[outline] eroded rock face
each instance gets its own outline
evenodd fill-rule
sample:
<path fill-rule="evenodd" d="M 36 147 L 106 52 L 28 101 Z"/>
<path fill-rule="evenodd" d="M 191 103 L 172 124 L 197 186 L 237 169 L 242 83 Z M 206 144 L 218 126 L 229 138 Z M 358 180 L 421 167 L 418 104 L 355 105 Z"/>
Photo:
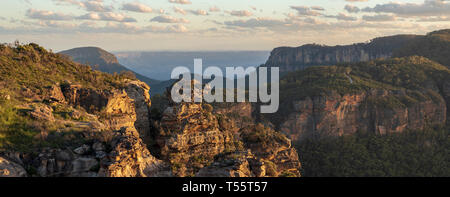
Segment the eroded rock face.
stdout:
<path fill-rule="evenodd" d="M 207 110 L 203 109 L 202 104 L 190 103 L 182 103 L 172 105 L 165 110 L 156 139 L 161 151 L 161 159 L 170 163 L 175 176 L 232 177 L 249 177 L 280 176 L 287 174 L 294 176 L 300 176 L 299 170 L 301 166 L 296 152 L 291 146 L 290 140 L 280 134 L 275 138 L 275 131 L 260 131 L 270 133 L 265 140 L 269 141 L 276 140 L 278 142 L 270 143 L 262 143 L 257 140 L 253 141 L 242 135 L 252 129 L 244 129 L 236 127 L 236 123 L 226 127 L 219 123 L 218 117 Z M 232 119 L 226 118 L 232 122 Z M 263 130 L 265 126 L 261 126 Z"/>
<path fill-rule="evenodd" d="M 23 153 L 12 154 L 19 162 L 21 166 L 25 166 L 32 171 L 32 176 L 51 177 L 135 177 L 162 176 L 172 176 L 170 169 L 165 163 L 155 158 L 149 151 L 140 136 L 149 134 L 150 128 L 150 120 L 149 113 L 150 101 L 149 88 L 145 83 L 138 81 L 126 80 L 122 89 L 98 90 L 68 83 L 62 86 L 56 85 L 49 88 L 45 97 L 51 104 L 30 105 L 30 114 L 34 119 L 49 121 L 55 121 L 55 124 L 63 124 L 68 125 L 68 130 L 73 129 L 81 132 L 78 138 L 87 138 L 82 140 L 83 145 L 76 147 L 70 143 L 64 149 L 44 148 L 35 151 L 37 155 L 29 156 L 24 159 Z M 65 119 L 53 117 L 53 110 L 50 105 L 65 106 L 64 110 L 68 109 L 72 110 Z M 84 109 L 71 109 L 79 106 Z M 66 128 L 62 128 L 59 132 L 64 132 Z"/>
<path fill-rule="evenodd" d="M 145 139 L 149 137 L 150 131 L 150 109 L 151 103 L 149 91 L 150 91 L 150 87 L 143 82 L 139 81 L 129 81 L 125 90 L 129 97 L 134 100 L 134 107 L 136 115 L 136 121 L 134 122 L 134 126 L 137 130 L 142 138 Z"/>
<path fill-rule="evenodd" d="M 220 131 L 216 117 L 210 113 L 204 112 L 201 104 L 189 103 L 183 103 L 166 108 L 161 121 L 161 129 L 158 138 L 158 143 L 161 148 L 161 157 L 165 160 L 169 161 L 174 169 L 174 173 L 178 176 L 186 176 L 193 175 L 199 169 L 210 163 L 214 158 L 214 156 L 224 151 L 227 145 L 233 141 L 232 133 Z"/>
<path fill-rule="evenodd" d="M 65 102 L 65 98 L 63 93 L 62 92 L 61 88 L 59 84 L 56 84 L 52 86 L 48 89 L 48 95 L 46 97 L 47 100 L 57 102 L 61 102 L 59 103 Z"/>
<path fill-rule="evenodd" d="M 99 111 L 107 106 L 108 100 L 112 93 L 108 91 L 98 91 L 91 89 L 82 87 L 81 85 L 76 84 L 72 84 L 68 83 L 61 86 L 61 89 L 64 95 L 65 99 L 70 105 L 75 106 L 80 106 L 87 110 L 87 111 L 91 113 L 97 111 Z"/>
<path fill-rule="evenodd" d="M 231 155 L 226 155 L 222 157 L 213 163 L 211 165 L 201 169 L 195 176 L 198 177 L 250 177 L 255 176 L 250 169 L 249 159 L 252 159 L 251 153 L 244 152 L 242 153 L 238 153 Z"/>
<path fill-rule="evenodd" d="M 313 136 L 340 136 L 348 134 L 352 134 L 358 131 L 367 131 L 382 134 L 401 132 L 407 129 L 417 130 L 422 129 L 427 125 L 440 125 L 445 124 L 446 118 L 446 105 L 443 98 L 439 98 L 435 101 L 431 100 L 422 101 L 409 106 L 399 106 L 394 108 L 390 108 L 369 102 L 374 99 L 387 98 L 396 94 L 402 94 L 382 90 L 341 96 L 336 94 L 329 96 L 310 97 L 294 102 L 294 109 L 281 124 L 280 129 L 294 141 Z"/>
<path fill-rule="evenodd" d="M 46 105 L 34 105 L 32 110 L 30 113 L 31 117 L 37 120 L 44 121 L 51 121 L 49 122 L 55 121 L 55 119 L 53 115 L 53 109 L 50 107 Z"/>
<path fill-rule="evenodd" d="M 114 130 L 118 130 L 124 127 L 135 127 L 143 138 L 147 136 L 150 130 L 150 121 L 149 108 L 151 104 L 149 92 L 150 89 L 148 85 L 140 81 L 129 80 L 125 82 L 125 88 L 122 90 L 100 91 L 84 88 L 80 85 L 62 85 L 62 91 L 66 100 L 70 105 L 83 107 L 87 111 L 91 113 L 96 113 L 100 112 L 103 117 L 100 117 L 101 121 L 110 129 Z"/>
<path fill-rule="evenodd" d="M 24 168 L 20 165 L 3 157 L 0 157 L 0 177 L 26 177 L 27 175 L 27 173 Z"/>
<path fill-rule="evenodd" d="M 120 132 L 120 136 L 112 141 L 112 149 L 107 158 L 101 161 L 101 168 L 99 174 L 100 176 L 113 177 L 144 177 L 165 176 L 169 176 L 171 175 L 165 164 L 161 161 L 152 156 L 141 139 L 137 131 L 133 128 L 123 128 Z"/>
<path fill-rule="evenodd" d="M 21 160 L 22 164 L 37 171 L 32 176 L 49 177 L 139 177 L 162 176 L 171 176 L 171 172 L 166 164 L 152 156 L 141 139 L 138 132 L 133 128 L 122 128 L 121 130 L 111 133 L 114 135 L 111 141 L 107 142 L 98 141 L 91 144 L 85 144 L 72 150 L 52 149 L 47 148 L 42 150 L 37 157 L 24 159 Z M 14 167 L 22 167 L 18 164 L 15 164 Z"/>

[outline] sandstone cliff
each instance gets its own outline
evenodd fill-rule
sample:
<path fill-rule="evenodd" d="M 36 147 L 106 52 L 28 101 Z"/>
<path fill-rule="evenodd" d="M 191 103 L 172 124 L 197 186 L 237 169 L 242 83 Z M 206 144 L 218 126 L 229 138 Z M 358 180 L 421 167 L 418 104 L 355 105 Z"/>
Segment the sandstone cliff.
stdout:
<path fill-rule="evenodd" d="M 326 96 L 309 97 L 293 102 L 294 109 L 280 125 L 280 129 L 285 133 L 293 140 L 317 136 L 339 136 L 352 134 L 358 131 L 370 131 L 379 134 L 384 134 L 400 132 L 407 130 L 422 130 L 427 126 L 440 125 L 444 125 L 446 121 L 446 113 L 447 107 L 444 99 L 440 98 L 436 101 L 428 100 L 416 103 L 410 106 L 394 108 L 388 108 L 385 106 L 374 103 L 375 100 L 389 99 L 388 97 L 392 96 L 396 93 L 381 90 L 357 94 L 350 94 L 342 96 L 337 94 Z"/>
<path fill-rule="evenodd" d="M 329 65 L 334 65 L 340 63 L 360 62 L 381 59 L 386 59 L 392 57 L 395 51 L 405 46 L 411 41 L 416 39 L 421 36 L 405 35 L 399 35 L 397 36 L 383 37 L 374 39 L 367 43 L 363 43 L 341 46 L 329 46 L 310 44 L 301 46 L 296 48 L 286 47 L 280 47 L 273 50 L 265 66 L 270 67 L 280 67 L 280 72 L 288 72 L 303 69 L 310 66 Z"/>

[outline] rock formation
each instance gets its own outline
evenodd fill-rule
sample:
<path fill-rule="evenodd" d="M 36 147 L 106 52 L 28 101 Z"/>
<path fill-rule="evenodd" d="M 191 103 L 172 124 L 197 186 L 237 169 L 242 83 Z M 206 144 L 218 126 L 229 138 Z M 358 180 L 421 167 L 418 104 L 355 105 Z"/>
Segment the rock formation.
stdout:
<path fill-rule="evenodd" d="M 225 124 L 226 121 L 232 121 L 232 118 L 227 117 L 226 111 L 220 110 L 224 113 L 213 114 L 214 109 L 211 106 L 203 107 L 210 104 L 190 103 L 172 103 L 164 112 L 160 123 L 157 124 L 155 140 L 162 160 L 169 162 L 175 176 L 222 176 L 226 177 L 273 176 L 282 176 L 287 175 L 300 176 L 300 164 L 297 153 L 291 146 L 290 141 L 281 134 L 275 135 L 276 131 L 262 131 L 265 127 L 259 128 L 258 132 L 271 133 L 266 135 L 264 142 L 278 139 L 278 141 L 273 143 L 261 143 L 257 140 L 253 141 L 247 139 L 247 134 L 252 132 L 248 125 L 242 128 L 236 126 L 236 124 Z M 265 171 L 266 167 L 270 169 L 270 173 Z M 251 105 L 246 105 L 251 112 Z"/>
<path fill-rule="evenodd" d="M 303 69 L 310 66 L 327 65 L 334 65 L 340 63 L 360 62 L 381 59 L 386 59 L 392 57 L 395 51 L 405 46 L 412 40 L 416 39 L 421 36 L 405 35 L 399 35 L 397 36 L 383 37 L 374 39 L 368 43 L 363 43 L 341 46 L 327 46 L 311 44 L 302 46 L 296 48 L 286 47 L 280 47 L 273 50 L 265 66 L 270 67 L 280 67 L 280 72 L 288 72 Z"/>
<path fill-rule="evenodd" d="M 383 134 L 401 132 L 408 129 L 413 130 L 419 130 L 423 129 L 427 126 L 438 125 L 444 125 L 446 121 L 446 105 L 445 101 L 442 97 L 435 101 L 429 100 L 417 103 L 411 106 L 391 109 L 384 106 L 378 106 L 374 103 L 370 103 L 370 100 L 388 98 L 396 93 L 381 90 L 366 93 L 354 94 L 349 94 L 342 96 L 336 94 L 325 96 L 308 97 L 302 100 L 298 100 L 293 103 L 294 109 L 280 125 L 280 129 L 294 141 L 304 138 L 322 135 L 329 136 L 340 136 L 348 134 L 352 134 L 358 131 L 368 131 Z"/>
<path fill-rule="evenodd" d="M 24 168 L 20 165 L 3 157 L 0 157 L 0 177 L 26 177 L 27 175 L 27 174 Z"/>

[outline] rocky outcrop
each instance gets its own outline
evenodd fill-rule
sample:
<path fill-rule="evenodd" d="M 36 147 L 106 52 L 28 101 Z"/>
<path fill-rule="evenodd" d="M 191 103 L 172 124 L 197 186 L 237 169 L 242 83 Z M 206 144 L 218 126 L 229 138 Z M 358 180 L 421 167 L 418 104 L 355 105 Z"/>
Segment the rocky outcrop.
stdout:
<path fill-rule="evenodd" d="M 201 104 L 189 103 L 183 103 L 166 108 L 161 121 L 161 127 L 157 138 L 157 142 L 160 148 L 162 159 L 170 162 L 174 171 L 177 176 L 185 176 L 194 175 L 196 171 L 210 164 L 213 160 L 215 156 L 223 152 L 228 146 L 232 146 L 233 138 L 232 134 L 228 132 L 223 132 L 219 130 L 219 126 L 216 117 L 209 112 L 204 111 Z"/>
<path fill-rule="evenodd" d="M 53 115 L 53 109 L 50 107 L 46 105 L 34 105 L 33 107 L 32 105 L 32 110 L 30 112 L 31 117 L 35 119 L 35 120 L 46 121 L 51 121 L 49 122 L 55 121 L 55 119 Z"/>
<path fill-rule="evenodd" d="M 83 144 L 82 146 L 72 149 L 57 149 L 45 148 L 36 156 L 20 153 L 12 154 L 16 160 L 22 164 L 16 164 L 10 161 L 3 162 L 0 157 L 0 166 L 3 164 L 7 165 L 8 172 L 13 176 L 26 175 L 26 174 L 20 173 L 21 166 L 27 166 L 32 172 L 31 176 L 48 177 L 139 177 L 162 176 L 172 176 L 169 168 L 161 161 L 152 156 L 141 139 L 137 131 L 133 128 L 122 128 L 120 131 L 110 133 L 112 139 L 106 142 L 97 140 L 91 143 Z"/>
<path fill-rule="evenodd" d="M 141 81 L 127 80 L 125 83 L 125 88 L 122 90 L 100 91 L 88 88 L 85 88 L 80 85 L 66 84 L 61 88 L 66 100 L 70 105 L 83 107 L 87 112 L 99 114 L 102 122 L 106 125 L 108 129 L 114 130 L 118 130 L 124 127 L 135 127 L 144 139 L 150 132 L 150 116 L 149 109 L 151 105 L 150 97 L 149 93 L 150 87 Z"/>
<path fill-rule="evenodd" d="M 150 87 L 146 83 L 139 81 L 129 81 L 126 86 L 125 90 L 130 98 L 134 100 L 134 108 L 136 116 L 136 121 L 134 122 L 134 126 L 137 130 L 142 138 L 145 139 L 149 138 L 150 132 L 150 109 L 151 103 L 149 91 L 150 91 Z"/>
<path fill-rule="evenodd" d="M 26 177 L 27 175 L 27 173 L 24 168 L 20 165 L 3 157 L 0 157 L 0 177 Z"/>
<path fill-rule="evenodd" d="M 221 156 L 218 160 L 211 164 L 211 165 L 201 169 L 199 171 L 195 176 L 198 177 L 250 177 L 255 176 L 251 171 L 251 167 L 249 163 L 249 159 L 253 159 L 251 152 L 243 152 L 241 153 L 237 153 L 225 155 Z"/>
<path fill-rule="evenodd" d="M 220 115 L 220 117 L 226 117 L 223 119 L 219 119 L 219 125 L 220 123 L 222 127 L 225 120 L 226 124 L 232 124 L 232 127 L 236 128 L 235 132 L 237 132 L 239 129 L 247 127 L 255 124 L 255 121 L 253 117 L 254 109 L 255 109 L 252 103 L 246 102 L 242 102 L 244 103 L 218 103 L 214 105 L 214 110 L 213 114 Z"/>
<path fill-rule="evenodd" d="M 141 139 L 137 131 L 132 128 L 123 128 L 120 132 L 120 136 L 114 140 L 111 145 L 112 146 L 112 150 L 105 159 L 101 161 L 101 168 L 99 174 L 100 176 L 113 177 L 143 177 L 166 176 L 171 176 L 170 172 L 165 164 L 161 161 L 152 156 Z"/>
<path fill-rule="evenodd" d="M 282 135 L 272 130 L 268 131 L 262 126 L 258 127 L 264 135 L 270 133 L 263 137 L 263 143 L 259 137 L 249 138 L 250 128 L 240 128 L 233 124 L 226 126 L 220 121 L 234 121 L 225 115 L 227 111 L 223 109 L 221 114 L 212 114 L 213 108 L 207 104 L 187 103 L 172 104 L 165 111 L 156 132 L 155 140 L 160 151 L 160 158 L 170 164 L 175 176 L 244 177 L 249 177 L 280 176 L 285 175 L 300 176 L 300 164 L 297 153 L 291 146 L 290 141 Z"/>
<path fill-rule="evenodd" d="M 310 66 L 325 65 L 334 65 L 340 63 L 356 62 L 369 61 L 377 59 L 384 59 L 392 57 L 393 53 L 404 46 L 412 40 L 416 39 L 421 36 L 398 35 L 400 36 L 396 36 L 377 38 L 368 43 L 363 43 L 341 46 L 327 46 L 311 44 L 302 46 L 296 48 L 286 47 L 282 47 L 274 49 L 265 65 L 268 67 L 280 67 L 280 72 L 288 72 L 303 69 Z"/>
<path fill-rule="evenodd" d="M 444 125 L 446 121 L 446 105 L 445 100 L 441 97 L 434 100 L 429 99 L 412 104 L 409 106 L 399 105 L 390 107 L 388 102 L 391 97 L 404 95 L 403 93 L 383 90 L 374 91 L 357 94 L 349 94 L 342 96 L 334 94 L 328 96 L 306 97 L 307 98 L 293 102 L 293 110 L 280 125 L 280 129 L 293 140 L 296 141 L 306 137 L 321 136 L 340 136 L 354 133 L 358 131 L 365 131 L 383 134 L 401 132 L 408 129 L 413 130 L 419 130 L 423 129 L 427 126 L 438 125 Z"/>
<path fill-rule="evenodd" d="M 107 105 L 108 101 L 108 97 L 110 97 L 112 93 L 108 91 L 97 91 L 90 88 L 86 88 L 81 85 L 75 84 L 70 83 L 72 82 L 68 82 L 62 85 L 61 84 L 61 89 L 67 103 L 73 106 L 78 106 L 83 107 L 87 111 L 91 113 L 102 110 Z"/>

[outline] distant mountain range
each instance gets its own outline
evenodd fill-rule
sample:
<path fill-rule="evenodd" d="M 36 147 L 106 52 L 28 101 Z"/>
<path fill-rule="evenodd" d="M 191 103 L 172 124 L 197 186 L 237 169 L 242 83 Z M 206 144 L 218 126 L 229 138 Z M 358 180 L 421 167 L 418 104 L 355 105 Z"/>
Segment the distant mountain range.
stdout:
<path fill-rule="evenodd" d="M 113 53 L 118 57 L 118 61 L 129 68 L 139 73 L 154 79 L 161 80 L 168 80 L 173 69 L 178 66 L 187 66 L 193 73 L 193 62 L 195 58 L 203 58 L 203 67 L 216 66 L 225 71 L 224 67 L 237 66 L 241 66 L 246 67 L 253 66 L 257 67 L 265 63 L 270 54 L 270 51 L 211 51 L 207 52 L 201 51 L 183 52 L 162 51 L 158 52 L 119 52 Z"/>

